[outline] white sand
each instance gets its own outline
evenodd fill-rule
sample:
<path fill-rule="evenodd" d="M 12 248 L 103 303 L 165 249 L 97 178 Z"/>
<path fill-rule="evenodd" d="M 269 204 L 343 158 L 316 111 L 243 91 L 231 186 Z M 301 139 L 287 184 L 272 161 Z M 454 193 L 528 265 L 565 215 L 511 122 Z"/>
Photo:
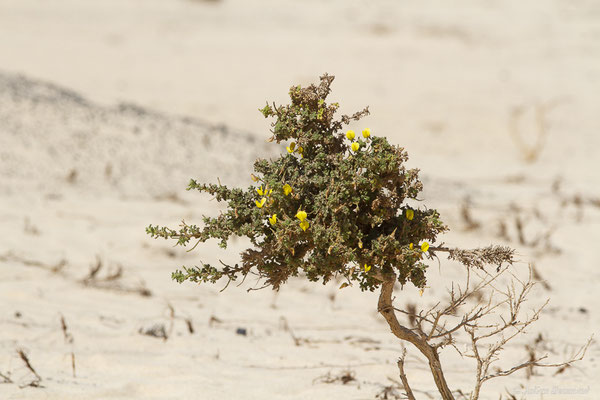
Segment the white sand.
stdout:
<path fill-rule="evenodd" d="M 214 399 L 218 398 L 371 399 L 398 376 L 395 361 L 401 349 L 376 311 L 376 294 L 293 280 L 277 294 L 267 290 L 245 293 L 255 282 L 219 293 L 222 286 L 178 285 L 170 280 L 170 272 L 181 265 L 221 259 L 235 263 L 246 242 L 237 240 L 224 252 L 211 242 L 191 253 L 145 236 L 144 227 L 151 223 L 175 225 L 181 220 L 200 222 L 202 214 L 219 212 L 216 202 L 184 190 L 190 178 L 246 186 L 254 158 L 276 154 L 276 145 L 267 144 L 268 124 L 256 110 L 267 100 L 283 102 L 289 85 L 314 81 L 324 71 L 337 75 L 332 96 L 349 113 L 369 103 L 373 115 L 358 125 L 408 148 L 411 166 L 421 167 L 427 206 L 438 208 L 452 231 L 442 239 L 448 244 L 472 247 L 500 242 L 517 248 L 521 273 L 531 261 L 551 289 L 539 288 L 529 306 L 552 301 L 528 335 L 509 346 L 503 367 L 526 358 L 524 346 L 541 333 L 547 338 L 549 361 L 559 361 L 600 327 L 598 309 L 600 208 L 592 202 L 600 198 L 600 118 L 597 111 L 600 88 L 600 7 L 594 1 L 514 1 L 450 3 L 439 1 L 399 5 L 393 1 L 245 1 L 139 0 L 91 2 L 61 0 L 50 5 L 35 0 L 0 0 L 0 359 L 0 374 L 9 375 L 14 383 L 0 383 L 0 399 Z M 532 399 L 597 399 L 600 395 L 600 347 L 594 341 L 584 360 L 556 377 L 547 369 L 527 381 L 523 372 L 485 386 L 483 398 L 498 398 L 498 392 L 525 393 Z M 445 297 L 442 284 L 460 275 L 460 268 L 445 262 L 430 269 L 430 287 L 421 299 L 411 286 L 397 293 L 397 303 L 432 304 Z M 423 360 L 410 346 L 406 370 L 419 399 L 437 395 Z M 452 389 L 470 390 L 473 363 L 453 356 L 450 348 L 442 356 Z M 515 125 L 525 143 L 535 144 L 539 129 L 535 111 L 540 110 L 546 134 L 535 161 L 528 163 L 512 132 Z M 472 215 L 484 228 L 466 232 L 459 208 L 466 195 L 472 200 Z M 551 231 L 550 241 L 531 246 L 519 244 L 514 215 L 524 219 L 526 241 Z M 23 387 L 33 379 L 16 350 L 24 349 L 42 379 L 43 388 Z M 317 382 L 325 374 L 339 375 L 348 367 L 358 380 L 347 385 Z M 167 341 L 138 333 L 161 324 L 170 335 Z M 95 283 L 82 283 L 99 256 L 102 264 Z M 497 221 L 507 218 L 508 238 L 497 237 Z M 74 342 L 66 342 L 60 327 L 63 315 Z M 120 267 L 123 275 L 111 282 L 102 281 Z M 76 377 L 71 370 L 71 352 L 76 358 Z M 286 323 L 300 341 L 296 347 Z M 246 328 L 247 336 L 236 334 L 236 328 Z"/>

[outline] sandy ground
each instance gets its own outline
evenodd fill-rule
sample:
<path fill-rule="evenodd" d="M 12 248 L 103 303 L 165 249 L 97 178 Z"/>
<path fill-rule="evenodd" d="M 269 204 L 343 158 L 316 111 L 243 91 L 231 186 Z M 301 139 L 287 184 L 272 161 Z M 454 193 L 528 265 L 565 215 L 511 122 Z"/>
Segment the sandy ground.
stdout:
<path fill-rule="evenodd" d="M 422 168 L 427 206 L 438 208 L 452 231 L 442 239 L 448 244 L 470 247 L 498 243 L 515 247 L 520 257 L 516 269 L 522 274 L 534 262 L 541 284 L 528 305 L 534 307 L 550 297 L 551 302 L 529 333 L 509 346 L 501 366 L 526 359 L 525 346 L 542 333 L 550 362 L 563 359 L 600 328 L 598 305 L 600 218 L 600 117 L 597 110 L 600 85 L 600 5 L 594 1 L 537 1 L 449 2 L 341 1 L 198 1 L 186 0 L 68 1 L 0 0 L 0 363 L 0 399 L 211 399 L 215 398 L 372 399 L 398 380 L 395 361 L 401 349 L 376 311 L 376 294 L 293 280 L 277 294 L 267 290 L 246 292 L 255 282 L 220 293 L 221 286 L 178 285 L 168 278 L 178 265 L 221 259 L 234 262 L 247 243 L 237 239 L 226 252 L 209 243 L 191 253 L 145 236 L 144 229 L 150 222 L 175 226 L 183 218 L 189 222 L 220 210 L 215 202 L 184 190 L 189 178 L 247 186 L 253 159 L 278 154 L 277 146 L 266 143 L 269 125 L 256 110 L 267 100 L 284 102 L 289 85 L 314 81 L 324 71 L 337 75 L 332 96 L 349 113 L 370 104 L 372 115 L 354 128 L 369 126 L 375 135 L 384 135 L 409 150 L 410 166 Z M 561 374 L 541 369 L 529 381 L 522 372 L 485 386 L 484 399 L 508 393 L 535 399 L 599 399 L 600 347 L 593 341 L 584 360 Z M 445 298 L 444 286 L 461 277 L 461 268 L 445 262 L 430 269 L 430 287 L 421 298 L 413 287 L 397 291 L 397 303 L 427 306 Z M 438 398 L 424 360 L 410 347 L 406 370 L 418 398 Z M 465 391 L 471 389 L 473 363 L 448 351 L 442 355 L 451 387 Z M 37 379 L 17 354 L 22 349 L 41 378 L 39 389 L 27 385 Z M 354 375 L 349 384 L 323 382 L 326 376 Z M 467 198 L 474 225 L 463 216 Z M 516 221 L 522 221 L 521 238 Z"/>

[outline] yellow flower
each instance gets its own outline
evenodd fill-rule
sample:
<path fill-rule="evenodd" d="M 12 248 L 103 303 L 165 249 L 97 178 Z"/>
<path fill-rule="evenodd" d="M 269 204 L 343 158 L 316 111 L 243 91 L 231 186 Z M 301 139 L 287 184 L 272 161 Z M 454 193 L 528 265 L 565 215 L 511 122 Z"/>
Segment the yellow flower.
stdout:
<path fill-rule="evenodd" d="M 251 179 L 255 182 L 256 182 L 260 179 L 257 177 L 253 174 L 251 174 Z"/>
<path fill-rule="evenodd" d="M 346 134 L 346 136 L 349 140 L 353 140 L 355 136 L 355 132 L 352 130 L 348 130 Z"/>
<path fill-rule="evenodd" d="M 287 196 L 288 195 L 292 192 L 292 188 L 289 184 L 285 184 L 283 187 L 284 194 Z"/>
<path fill-rule="evenodd" d="M 260 188 L 256 188 L 257 193 L 261 196 L 265 195 L 264 194 L 264 193 L 263 189 L 262 184 Z"/>
<path fill-rule="evenodd" d="M 370 129 L 368 128 L 367 128 L 362 131 L 362 134 L 364 138 L 369 138 L 371 133 Z"/>
<path fill-rule="evenodd" d="M 296 216 L 302 223 L 307 217 L 307 213 L 304 211 L 298 211 L 296 215 Z"/>
<path fill-rule="evenodd" d="M 297 151 L 300 155 L 300 158 L 303 158 L 303 147 L 299 146 Z"/>
<path fill-rule="evenodd" d="M 277 214 L 273 214 L 270 218 L 269 216 L 269 221 L 271 225 L 275 225 L 275 224 L 277 221 Z"/>
<path fill-rule="evenodd" d="M 423 252 L 427 252 L 429 248 L 429 243 L 427 242 L 423 242 L 421 246 L 422 253 Z"/>
<path fill-rule="evenodd" d="M 291 146 L 286 147 L 286 148 L 288 152 L 289 153 L 293 153 L 295 148 L 295 142 L 293 142 L 289 145 Z"/>
<path fill-rule="evenodd" d="M 414 247 L 412 242 L 411 244 L 410 242 L 409 247 L 409 249 L 413 250 Z"/>
<path fill-rule="evenodd" d="M 411 209 L 407 209 L 405 212 L 406 218 L 409 220 L 413 220 L 414 216 L 414 211 Z"/>
<path fill-rule="evenodd" d="M 361 239 L 359 239 L 358 246 L 361 250 L 363 247 L 363 243 Z"/>
<path fill-rule="evenodd" d="M 256 200 L 255 202 L 257 207 L 260 208 L 262 208 L 266 201 L 266 198 L 263 197 L 261 200 L 261 201 Z"/>
<path fill-rule="evenodd" d="M 267 194 L 267 192 L 266 191 L 265 189 L 265 193 L 268 197 L 269 196 L 272 194 L 273 189 L 270 189 Z"/>
<path fill-rule="evenodd" d="M 357 152 L 359 150 L 360 146 L 360 144 L 356 142 L 355 142 L 351 144 L 352 151 Z"/>
<path fill-rule="evenodd" d="M 365 263 L 364 268 L 365 272 L 369 272 L 371 270 L 372 266 L 370 266 L 366 264 Z"/>
<path fill-rule="evenodd" d="M 309 226 L 309 222 L 305 220 L 301 221 L 303 222 L 300 222 L 299 226 L 304 230 L 302 231 L 306 231 L 306 230 Z"/>
<path fill-rule="evenodd" d="M 424 288 L 420 289 L 419 292 L 420 296 L 422 296 L 424 292 Z"/>

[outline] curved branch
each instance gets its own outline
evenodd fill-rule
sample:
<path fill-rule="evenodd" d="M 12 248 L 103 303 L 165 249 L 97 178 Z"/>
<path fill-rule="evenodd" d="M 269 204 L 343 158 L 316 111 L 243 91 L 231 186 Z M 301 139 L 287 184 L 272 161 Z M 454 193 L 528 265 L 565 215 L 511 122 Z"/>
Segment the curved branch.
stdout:
<path fill-rule="evenodd" d="M 400 324 L 397 318 L 392 302 L 393 289 L 396 278 L 395 273 L 390 273 L 382 283 L 378 306 L 378 311 L 386 320 L 393 334 L 400 339 L 412 343 L 428 359 L 430 368 L 432 374 L 436 385 L 441 395 L 443 400 L 454 400 L 454 396 L 448 386 L 443 373 L 437 349 L 427 343 L 427 339 L 416 334 L 416 333 Z"/>

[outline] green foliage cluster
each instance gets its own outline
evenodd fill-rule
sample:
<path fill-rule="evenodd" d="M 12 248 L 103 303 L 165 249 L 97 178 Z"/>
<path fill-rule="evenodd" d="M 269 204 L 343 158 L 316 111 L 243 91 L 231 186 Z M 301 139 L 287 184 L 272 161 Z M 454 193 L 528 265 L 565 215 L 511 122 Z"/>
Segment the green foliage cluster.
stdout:
<path fill-rule="evenodd" d="M 176 271 L 172 277 L 178 281 L 215 282 L 225 276 L 231 281 L 252 273 L 264 279 L 266 284 L 276 290 L 290 277 L 303 273 L 310 280 L 327 282 L 337 276 L 343 276 L 349 285 L 356 282 L 362 290 L 373 290 L 380 286 L 385 272 L 394 272 L 401 285 L 410 282 L 422 289 L 426 283 L 426 264 L 422 261 L 433 254 L 426 249 L 446 228 L 436 210 L 421 206 L 414 209 L 407 205 L 407 199 L 416 199 L 422 187 L 417 170 L 404 167 L 408 157 L 404 149 L 390 144 L 385 137 L 373 135 L 366 128 L 362 135 L 342 131 L 344 126 L 369 114 L 368 108 L 354 114 L 335 119 L 339 104 L 326 102 L 334 76 L 323 75 L 317 85 L 291 87 L 289 94 L 292 102 L 286 106 L 266 105 L 261 111 L 264 116 L 274 118 L 271 141 L 288 144 L 282 156 L 274 160 L 257 159 L 252 177 L 256 183 L 245 190 L 217 184 L 203 184 L 192 180 L 187 189 L 209 193 L 219 201 L 227 202 L 227 211 L 217 217 L 203 217 L 203 227 L 182 223 L 178 230 L 150 225 L 146 231 L 154 238 L 175 239 L 180 246 L 218 238 L 221 247 L 226 248 L 228 239 L 233 235 L 248 237 L 254 247 L 241 252 L 241 265 L 223 265 L 218 268 L 205 264 Z"/>

